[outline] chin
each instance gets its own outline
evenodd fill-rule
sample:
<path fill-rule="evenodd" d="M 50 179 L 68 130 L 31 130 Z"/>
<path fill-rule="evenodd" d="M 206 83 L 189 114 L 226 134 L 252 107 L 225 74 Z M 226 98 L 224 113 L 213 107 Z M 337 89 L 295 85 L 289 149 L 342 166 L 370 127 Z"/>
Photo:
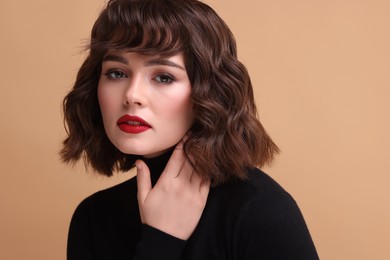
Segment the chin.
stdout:
<path fill-rule="evenodd" d="M 121 147 L 117 146 L 117 147 L 122 153 L 130 155 L 134 155 L 141 156 L 147 158 L 151 158 L 156 157 L 162 154 L 170 149 L 172 147 L 160 150 L 152 150 L 134 149 L 130 149 L 127 147 Z"/>

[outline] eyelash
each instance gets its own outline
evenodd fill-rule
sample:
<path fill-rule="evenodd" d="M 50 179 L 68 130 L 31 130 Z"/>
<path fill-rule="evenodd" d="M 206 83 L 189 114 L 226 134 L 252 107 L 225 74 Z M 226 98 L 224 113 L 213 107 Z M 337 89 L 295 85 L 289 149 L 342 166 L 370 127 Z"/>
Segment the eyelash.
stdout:
<path fill-rule="evenodd" d="M 126 78 L 128 77 L 127 74 L 121 71 L 116 69 L 111 69 L 113 70 L 109 70 L 104 74 L 108 79 L 113 80 L 117 80 L 122 78 Z M 115 77 L 114 75 L 115 73 Z"/>
<path fill-rule="evenodd" d="M 160 73 L 162 74 L 158 74 L 157 76 L 153 77 L 153 80 L 156 81 L 161 84 L 170 84 L 175 81 L 175 79 L 172 75 L 164 73 Z M 158 79 L 159 77 L 159 81 Z"/>
<path fill-rule="evenodd" d="M 170 84 L 174 82 L 175 81 L 175 77 L 173 75 L 166 73 L 158 73 L 157 75 L 152 78 L 152 80 L 153 80 L 160 84 Z M 120 70 L 116 69 L 111 69 L 113 70 L 108 70 L 104 75 L 110 80 L 118 80 L 124 78 L 128 78 L 128 75 Z"/>

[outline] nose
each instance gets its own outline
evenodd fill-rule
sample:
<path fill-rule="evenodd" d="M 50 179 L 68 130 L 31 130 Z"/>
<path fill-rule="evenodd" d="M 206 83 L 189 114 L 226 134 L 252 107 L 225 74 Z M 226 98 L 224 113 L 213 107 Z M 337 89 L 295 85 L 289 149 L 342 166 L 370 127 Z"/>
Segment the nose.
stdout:
<path fill-rule="evenodd" d="M 144 79 L 140 76 L 134 76 L 130 81 L 129 85 L 127 87 L 124 97 L 124 105 L 127 106 L 131 106 L 133 105 L 141 107 L 146 105 L 147 99 L 146 90 L 147 92 L 147 85 Z"/>

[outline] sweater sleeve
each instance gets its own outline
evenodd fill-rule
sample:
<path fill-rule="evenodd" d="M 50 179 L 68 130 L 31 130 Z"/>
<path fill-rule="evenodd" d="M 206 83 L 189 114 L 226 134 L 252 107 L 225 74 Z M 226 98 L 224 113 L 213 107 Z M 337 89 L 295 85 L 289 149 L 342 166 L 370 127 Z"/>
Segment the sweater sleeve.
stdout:
<path fill-rule="evenodd" d="M 122 259 L 147 260 L 151 259 L 156 260 L 171 260 L 180 259 L 184 247 L 186 242 L 147 225 L 142 225 L 142 233 L 141 238 L 136 245 L 128 245 L 128 249 L 118 248 L 117 244 L 114 245 L 110 238 L 107 239 L 95 236 L 109 235 L 110 231 L 106 232 L 107 227 L 103 227 L 95 223 L 102 223 L 94 218 L 102 218 L 97 213 L 93 201 L 93 197 L 89 197 L 82 202 L 76 209 L 71 220 L 68 236 L 67 255 L 67 260 L 86 260 L 109 259 L 113 259 L 117 260 Z"/>
<path fill-rule="evenodd" d="M 147 225 L 143 225 L 142 240 L 138 243 L 136 253 L 133 259 L 136 260 L 158 260 L 169 259 L 171 260 L 180 259 L 182 251 L 184 247 L 186 242 L 163 232 L 159 230 Z"/>
<path fill-rule="evenodd" d="M 235 228 L 236 232 L 237 246 L 236 253 L 241 257 L 238 259 L 268 259 L 315 260 L 319 259 L 313 242 L 301 212 L 293 198 L 288 193 L 284 193 L 280 196 L 264 199 L 264 194 L 258 194 L 251 199 L 243 209 L 239 217 Z"/>

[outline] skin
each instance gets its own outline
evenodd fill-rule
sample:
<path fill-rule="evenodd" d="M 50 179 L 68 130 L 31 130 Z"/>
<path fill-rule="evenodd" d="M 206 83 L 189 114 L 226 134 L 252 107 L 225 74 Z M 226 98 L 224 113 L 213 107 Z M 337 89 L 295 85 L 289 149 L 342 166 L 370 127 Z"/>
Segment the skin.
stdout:
<path fill-rule="evenodd" d="M 101 75 L 98 86 L 98 98 L 105 130 L 110 141 L 123 153 L 141 155 L 145 157 L 154 157 L 163 153 L 168 149 L 174 146 L 180 141 L 190 128 L 193 122 L 191 95 L 191 85 L 184 64 L 183 54 L 177 55 L 169 58 L 161 59 L 157 57 L 143 56 L 133 52 L 119 51 L 121 52 L 110 52 L 103 58 Z M 122 115 L 128 115 L 140 117 L 152 127 L 148 131 L 136 134 L 127 133 L 121 130 L 116 123 Z"/>
<path fill-rule="evenodd" d="M 201 178 L 193 169 L 184 155 L 181 142 L 176 147 L 166 167 L 155 186 L 152 189 L 149 170 L 146 164 L 140 160 L 136 162 L 137 168 L 138 201 L 140 209 L 140 213 L 142 222 L 180 239 L 187 240 L 191 235 L 198 224 L 206 203 L 210 187 L 210 182 Z"/>
<path fill-rule="evenodd" d="M 184 59 L 182 54 L 162 59 L 158 57 L 143 56 L 136 53 L 121 51 L 107 53 L 102 62 L 102 71 L 98 87 L 98 98 L 106 133 L 112 143 L 121 151 L 125 153 L 141 155 L 145 157 L 156 157 L 175 145 L 174 151 L 156 185 L 152 187 L 149 168 L 141 159 L 136 162 L 137 173 L 138 201 L 142 223 L 147 224 L 157 229 L 183 240 L 187 240 L 196 228 L 205 206 L 210 188 L 210 181 L 199 177 L 186 158 L 182 149 L 183 139 L 193 123 L 193 117 L 191 97 L 191 85 L 184 64 Z M 147 122 L 151 127 L 147 130 L 138 134 L 124 132 L 118 127 L 117 120 L 124 115 L 138 116 Z"/>

